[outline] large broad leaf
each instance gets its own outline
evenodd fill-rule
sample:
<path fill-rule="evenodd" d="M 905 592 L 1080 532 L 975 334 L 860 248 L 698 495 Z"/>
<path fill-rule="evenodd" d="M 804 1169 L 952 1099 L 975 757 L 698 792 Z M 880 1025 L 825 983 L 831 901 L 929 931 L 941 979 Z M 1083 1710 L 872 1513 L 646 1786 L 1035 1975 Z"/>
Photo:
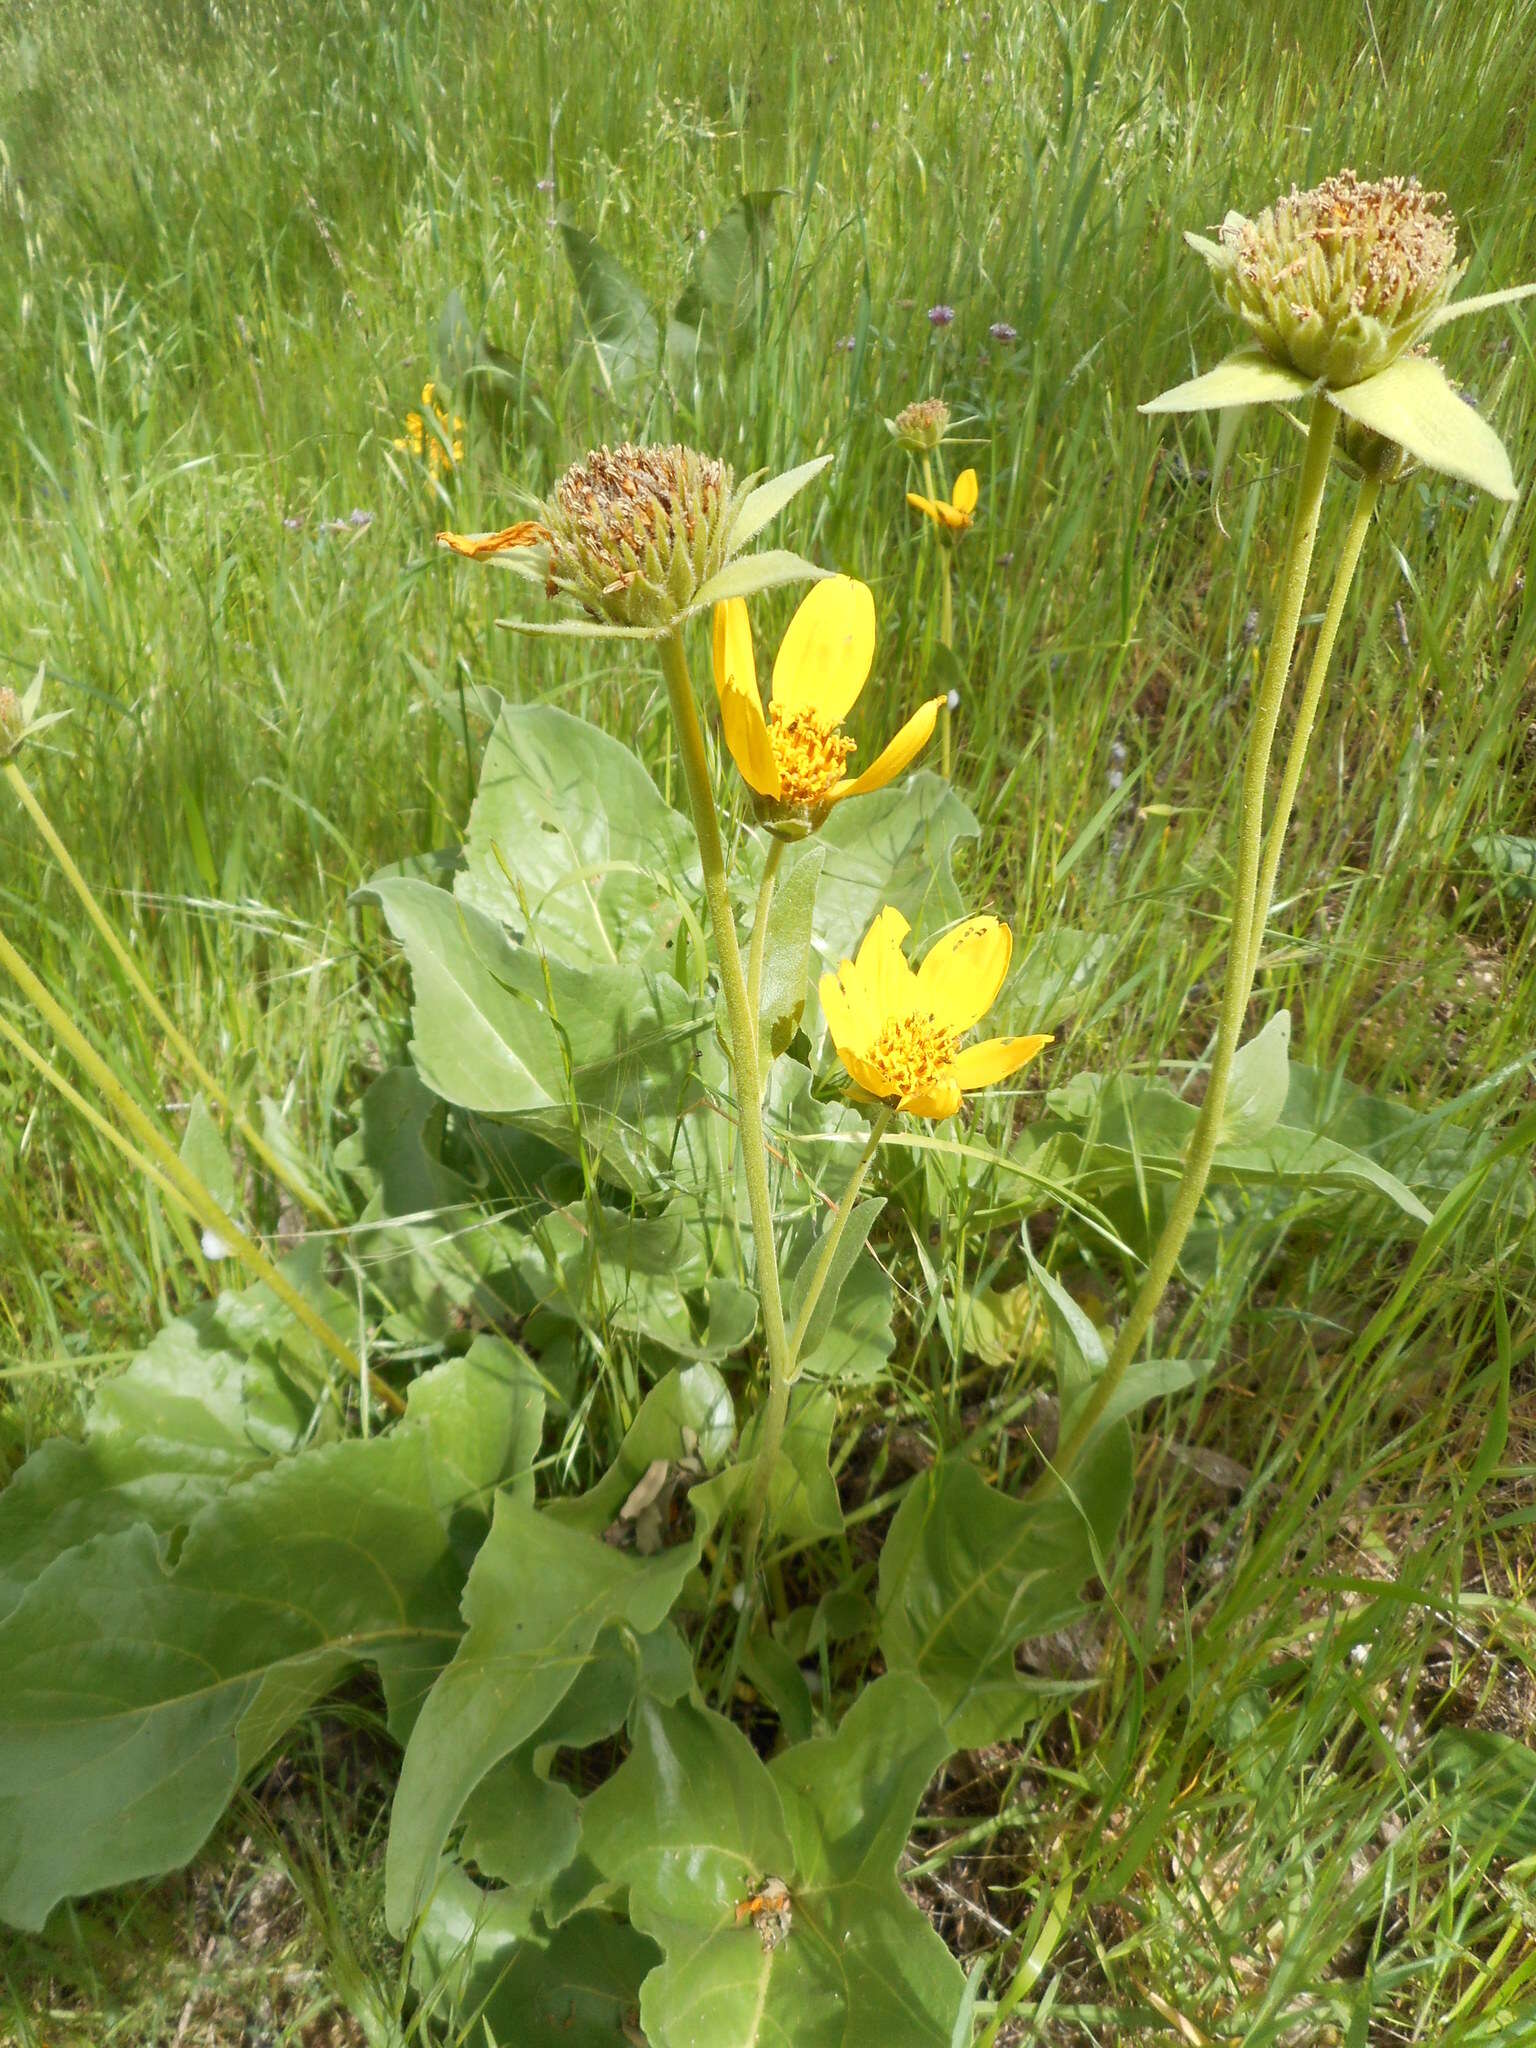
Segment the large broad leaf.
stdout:
<path fill-rule="evenodd" d="M 743 195 L 724 215 L 695 251 L 689 281 L 674 310 L 677 322 L 698 332 L 703 340 L 730 351 L 750 343 L 757 327 L 763 283 L 766 233 L 773 204 L 781 193 L 771 189 Z"/>
<path fill-rule="evenodd" d="M 840 1534 L 843 1527 L 841 1508 L 830 1468 L 830 1440 L 836 1417 L 836 1398 L 828 1386 L 802 1386 L 792 1392 L 778 1458 L 769 1482 L 764 1524 L 771 1535 L 783 1542 L 814 1542 Z M 716 1522 L 745 1509 L 757 1478 L 757 1454 L 761 1444 L 762 1411 L 743 1430 L 738 1460 L 694 1492 L 694 1501 Z"/>
<path fill-rule="evenodd" d="M 1496 498 L 1513 502 L 1517 493 L 1507 453 L 1497 435 L 1477 411 L 1458 395 L 1438 363 L 1428 356 L 1405 355 L 1363 382 L 1327 392 L 1330 400 L 1345 415 L 1395 443 L 1429 467 L 1483 489 Z"/>
<path fill-rule="evenodd" d="M 867 1689 L 834 1736 L 796 1743 L 766 1765 L 730 1721 L 694 1706 L 642 1707 L 631 1759 L 585 1804 L 582 1835 L 588 1854 L 611 1879 L 628 1887 L 632 1922 L 659 1943 L 665 1959 L 642 1986 L 641 2026 L 655 2048 L 902 2048 L 948 2048 L 965 1986 L 960 1969 L 941 1940 L 896 1884 L 895 1867 L 919 1799 L 948 1747 L 930 1698 L 911 1681 L 886 1678 Z M 776 1942 L 765 1939 L 764 1892 L 769 1885 L 779 1916 Z"/>
<path fill-rule="evenodd" d="M 648 1392 L 626 1434 L 613 1465 L 587 1494 L 554 1500 L 545 1511 L 553 1518 L 599 1535 L 616 1521 L 625 1498 L 656 1462 L 680 1465 L 695 1459 L 705 1473 L 714 1472 L 726 1458 L 734 1434 L 735 1418 L 730 1392 L 718 1371 L 705 1362 L 668 1371 Z"/>
<path fill-rule="evenodd" d="M 640 1984 L 658 1957 L 655 1944 L 623 1921 L 599 1913 L 583 1913 L 540 1942 L 524 1938 L 508 1956 L 503 1967 L 482 1974 L 467 2009 L 481 2015 L 486 2032 L 468 2037 L 477 2045 L 481 2038 L 519 2048 L 634 2048 L 633 2018 L 638 2007 Z"/>
<path fill-rule="evenodd" d="M 297 1451 L 315 1431 L 327 1434 L 329 1409 L 310 1392 L 321 1374 L 320 1346 L 260 1283 L 238 1294 L 227 1293 L 168 1324 L 123 1373 L 102 1383 L 93 1397 L 82 1442 L 57 1438 L 39 1447 L 0 1493 L 0 1618 L 10 1610 L 46 1565 L 76 1545 L 143 1523 L 162 1535 L 188 1523 L 201 1508 L 256 1471 Z M 283 1272 L 324 1313 L 342 1307 L 321 1278 L 318 1246 L 284 1260 Z"/>
<path fill-rule="evenodd" d="M 817 837 L 826 854 L 814 923 L 815 973 L 833 968 L 853 953 L 879 911 L 888 904 L 903 912 L 918 939 L 933 936 L 965 911 L 950 865 L 958 842 L 979 835 L 978 821 L 942 777 L 921 769 L 898 784 L 838 806 Z"/>
<path fill-rule="evenodd" d="M 369 886 L 412 965 L 414 1061 L 426 1084 L 450 1103 L 516 1120 L 563 1150 L 591 1149 L 615 1178 L 638 1191 L 653 1188 L 671 1156 L 675 1123 L 688 1107 L 694 1091 L 693 1048 L 703 1026 L 696 1006 L 668 974 L 627 964 L 580 972 L 511 943 L 499 921 L 421 881 L 394 879 Z"/>
<path fill-rule="evenodd" d="M 1352 1083 L 1341 1071 L 1327 1073 L 1292 1063 L 1283 1123 L 1294 1128 L 1316 1131 L 1387 1168 L 1421 1195 L 1448 1195 L 1478 1163 L 1494 1151 L 1498 1134 L 1488 1132 L 1484 1102 L 1507 1078 L 1492 1075 L 1459 1100 L 1437 1103 L 1432 1111 L 1417 1111 L 1405 1100 L 1376 1095 Z M 1486 1201 L 1511 1206 L 1515 1214 L 1529 1215 L 1535 1205 L 1525 1163 L 1512 1160 L 1488 1176 L 1484 1184 Z"/>
<path fill-rule="evenodd" d="M 1071 1496 L 1059 1489 L 1041 1501 L 1011 1498 L 994 1489 L 962 1458 L 943 1459 L 915 1481 L 899 1507 L 885 1542 L 880 1565 L 881 1646 L 889 1669 L 921 1680 L 937 1702 L 955 1748 L 983 1746 L 1014 1730 L 1028 1701 L 1013 1662 L 1018 1647 L 1029 1638 L 1060 1629 L 1082 1611 L 1081 1589 L 1117 1525 L 1129 1482 L 1122 1437 L 1110 1437 L 1108 1454 L 1077 1473 Z"/>
<path fill-rule="evenodd" d="M 1221 1143 L 1240 1146 L 1262 1139 L 1274 1128 L 1282 1114 L 1289 1089 L 1290 1012 L 1281 1009 L 1250 1041 L 1239 1047 L 1233 1059 L 1221 1124 Z"/>
<path fill-rule="evenodd" d="M 511 1414 L 506 1352 L 441 1368 L 415 1384 L 407 1421 L 389 1434 L 295 1456 L 231 1488 L 193 1517 L 175 1557 L 147 1523 L 90 1540 L 46 1567 L 0 1628 L 0 1917 L 36 1929 L 59 1898 L 162 1871 L 189 1858 L 203 1842 L 240 1780 L 297 1717 L 359 1660 L 374 1663 L 383 1681 L 392 1727 L 402 1736 L 458 1637 L 464 1526 L 529 1445 L 523 1416 Z"/>
<path fill-rule="evenodd" d="M 1461 1815 L 1467 1835 L 1480 1851 L 1492 1847 L 1496 1853 L 1515 1860 L 1536 1856 L 1536 1750 L 1512 1737 L 1497 1732 L 1467 1728 L 1444 1727 L 1434 1731 L 1427 1748 L 1427 1766 L 1451 1813 Z"/>
<path fill-rule="evenodd" d="M 646 295 L 621 264 L 591 236 L 567 221 L 560 229 L 564 249 L 573 274 L 584 337 L 593 348 L 604 382 L 612 395 L 621 399 L 632 394 L 659 366 L 660 345 L 657 318 Z"/>
<path fill-rule="evenodd" d="M 465 871 L 455 888 L 459 898 L 499 919 L 517 936 L 528 935 L 540 950 L 579 969 L 644 958 L 663 964 L 676 939 L 681 901 L 698 894 L 698 860 L 692 828 L 662 798 L 634 752 L 597 727 L 552 706 L 505 704 L 487 743 L 464 849 Z"/>
<path fill-rule="evenodd" d="M 772 898 L 764 944 L 759 1023 L 759 1054 L 763 1067 L 786 1051 L 805 1011 L 809 990 L 809 961 L 815 903 L 824 855 L 823 848 L 809 848 L 793 865 Z"/>
<path fill-rule="evenodd" d="M 437 1879 L 442 1852 L 469 1796 L 493 1768 L 531 1739 L 560 1704 L 595 1653 L 598 1636 L 608 1626 L 622 1625 L 642 1634 L 659 1629 L 699 1553 L 700 1537 L 646 1560 L 625 1555 L 586 1530 L 567 1525 L 503 1494 L 498 1497 L 491 1530 L 475 1559 L 464 1593 L 465 1634 L 452 1661 L 434 1685 L 408 1745 L 391 1823 L 386 1869 L 386 1906 L 390 1927 L 402 1937 L 425 1908 Z"/>
<path fill-rule="evenodd" d="M 1536 838 L 1499 832 L 1482 835 L 1471 843 L 1471 850 L 1495 878 L 1501 889 L 1511 897 L 1526 900 L 1536 899 Z"/>
<path fill-rule="evenodd" d="M 1144 414 L 1200 411 L 1253 404 L 1283 402 L 1305 394 L 1313 388 L 1313 380 L 1267 356 L 1261 348 L 1251 345 L 1238 348 L 1211 370 L 1166 391 L 1137 408 Z"/>

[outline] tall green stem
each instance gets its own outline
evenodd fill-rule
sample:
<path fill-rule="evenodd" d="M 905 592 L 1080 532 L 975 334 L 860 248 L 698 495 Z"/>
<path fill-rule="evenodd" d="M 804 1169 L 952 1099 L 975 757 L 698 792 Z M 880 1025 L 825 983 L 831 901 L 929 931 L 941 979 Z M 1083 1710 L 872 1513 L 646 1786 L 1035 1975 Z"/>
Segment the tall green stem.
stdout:
<path fill-rule="evenodd" d="M 1353 581 L 1362 547 L 1381 493 L 1382 478 L 1366 476 L 1360 484 L 1355 509 L 1341 550 L 1328 607 L 1315 645 L 1264 850 L 1257 891 L 1249 954 L 1249 984 L 1255 978 L 1282 852 L 1342 615 Z"/>
<path fill-rule="evenodd" d="M 229 1113 L 246 1145 L 301 1205 L 333 1227 L 339 1219 L 313 1192 L 300 1185 L 205 1066 L 152 990 L 86 881 L 14 759 L 6 764 L 3 772 L 87 914 L 132 987 L 200 1086 Z"/>
<path fill-rule="evenodd" d="M 0 931 L 0 963 L 47 1022 L 157 1168 L 172 1184 L 200 1224 L 214 1231 L 256 1278 L 263 1282 L 356 1380 L 364 1382 L 364 1369 L 354 1352 L 250 1239 L 185 1162 L 8 939 Z M 380 1402 L 400 1412 L 404 1404 L 391 1387 L 370 1381 Z"/>
<path fill-rule="evenodd" d="M 769 1359 L 770 1381 L 744 1536 L 744 1582 L 754 1571 L 771 1476 L 781 1451 L 789 1395 L 788 1356 L 763 1124 L 756 1016 L 751 1010 L 730 897 L 713 788 L 680 628 L 675 627 L 659 645 L 698 844 L 732 1042 L 743 1162 L 756 1250 L 757 1279 Z"/>
<path fill-rule="evenodd" d="M 754 1035 L 758 1032 L 761 1015 L 761 994 L 768 928 L 777 874 L 783 855 L 785 841 L 771 835 L 766 853 L 750 943 L 747 979 L 747 996 L 748 1010 L 753 1022 Z"/>
<path fill-rule="evenodd" d="M 876 1152 L 893 1119 L 894 1110 L 886 1105 L 876 1116 L 866 1145 L 839 1202 L 789 1341 L 789 1378 L 792 1383 L 798 1376 L 801 1349 L 834 1263 L 838 1248 Z"/>
<path fill-rule="evenodd" d="M 1251 989 L 1254 921 L 1263 838 L 1263 811 L 1270 758 L 1291 663 L 1339 415 L 1321 390 L 1313 400 L 1306 450 L 1288 538 L 1275 625 L 1261 681 L 1242 787 L 1237 873 L 1233 893 L 1227 970 L 1218 1029 L 1204 1098 L 1174 1199 L 1141 1285 L 1107 1363 L 1058 1448 L 1053 1465 L 1036 1481 L 1035 1492 L 1046 1493 L 1075 1465 L 1134 1358 L 1160 1304 L 1204 1193 L 1221 1130 L 1231 1070 Z"/>
<path fill-rule="evenodd" d="M 945 648 L 952 651 L 954 638 L 951 548 L 940 536 L 941 586 L 941 608 L 940 641 Z M 946 681 L 946 694 L 940 717 L 941 749 L 941 771 L 946 781 L 952 777 L 952 713 L 949 689 Z"/>

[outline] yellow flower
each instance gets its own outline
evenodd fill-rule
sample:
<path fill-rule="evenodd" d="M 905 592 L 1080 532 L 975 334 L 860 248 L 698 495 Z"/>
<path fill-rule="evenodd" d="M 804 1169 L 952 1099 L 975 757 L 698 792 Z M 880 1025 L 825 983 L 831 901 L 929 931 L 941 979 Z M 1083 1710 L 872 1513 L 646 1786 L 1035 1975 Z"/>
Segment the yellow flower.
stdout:
<path fill-rule="evenodd" d="M 938 940 L 914 972 L 901 950 L 910 928 L 900 912 L 888 905 L 879 913 L 860 946 L 856 960 L 843 960 L 836 975 L 824 974 L 819 983 L 820 1000 L 836 1050 L 848 1074 L 868 1095 L 920 1116 L 942 1119 L 957 1113 L 964 1092 L 998 1082 L 1025 1065 L 1053 1040 L 1049 1035 L 986 1039 L 961 1049 L 958 1042 L 991 1008 L 1006 976 L 1011 956 L 1011 933 L 1006 925 L 988 916 L 968 918 Z"/>
<path fill-rule="evenodd" d="M 871 668 L 876 643 L 873 594 L 863 582 L 836 575 L 816 584 L 795 612 L 774 661 L 769 712 L 765 719 L 758 686 L 747 606 L 740 598 L 719 603 L 714 611 L 714 672 L 726 742 L 740 773 L 774 820 L 796 813 L 813 830 L 836 802 L 884 787 L 904 771 L 930 737 L 944 696 L 934 697 L 919 708 L 867 770 L 852 779 L 843 772 L 856 743 L 843 734 L 842 723 L 861 694 Z"/>
<path fill-rule="evenodd" d="M 463 419 L 457 415 L 451 416 L 436 404 L 435 385 L 430 380 L 422 387 L 421 400 L 423 412 L 409 411 L 405 419 L 405 434 L 392 442 L 395 448 L 427 463 L 430 474 L 434 480 L 450 474 L 464 460 Z M 435 424 L 432 433 L 427 430 L 425 414 L 430 414 Z"/>
<path fill-rule="evenodd" d="M 968 468 L 957 477 L 951 500 L 932 499 L 910 492 L 906 495 L 908 504 L 928 517 L 944 532 L 959 534 L 966 532 L 972 525 L 979 495 L 977 472 Z"/>

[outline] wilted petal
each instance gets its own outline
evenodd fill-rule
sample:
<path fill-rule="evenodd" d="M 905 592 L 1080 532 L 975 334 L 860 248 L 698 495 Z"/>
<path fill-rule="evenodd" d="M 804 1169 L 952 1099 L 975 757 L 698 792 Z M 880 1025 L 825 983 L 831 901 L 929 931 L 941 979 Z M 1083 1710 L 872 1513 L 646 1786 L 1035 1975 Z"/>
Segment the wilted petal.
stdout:
<path fill-rule="evenodd" d="M 931 737 L 939 710 L 947 700 L 941 695 L 925 703 L 906 722 L 873 763 L 857 777 L 843 783 L 832 792 L 834 801 L 875 791 L 887 785 L 903 772 Z"/>
<path fill-rule="evenodd" d="M 1053 1040 L 1050 1035 L 1038 1035 L 984 1040 L 963 1049 L 955 1055 L 950 1068 L 950 1076 L 966 1091 L 994 1084 L 1021 1068 Z"/>
<path fill-rule="evenodd" d="M 1009 968 L 1012 943 L 1010 928 L 995 917 L 969 918 L 939 939 L 929 950 L 917 973 L 919 999 L 943 1026 L 957 1034 L 972 1028 L 993 1004 Z"/>
<path fill-rule="evenodd" d="M 1513 501 L 1517 494 L 1508 456 L 1500 440 L 1482 416 L 1456 394 L 1438 363 L 1426 356 L 1402 356 L 1377 375 L 1357 384 L 1328 392 L 1329 399 L 1341 412 L 1395 443 L 1429 467 L 1483 489 L 1500 500 Z"/>
<path fill-rule="evenodd" d="M 840 723 L 857 700 L 872 666 L 876 637 L 874 599 L 868 585 L 846 576 L 835 576 L 818 583 L 801 602 L 785 634 L 774 664 L 771 694 L 773 703 L 784 712 L 813 711 L 830 724 Z"/>
<path fill-rule="evenodd" d="M 539 521 L 527 520 L 494 532 L 467 534 L 443 531 L 436 534 L 437 544 L 463 557 L 478 560 L 490 558 L 503 553 L 548 543 L 551 539 L 550 530 Z"/>

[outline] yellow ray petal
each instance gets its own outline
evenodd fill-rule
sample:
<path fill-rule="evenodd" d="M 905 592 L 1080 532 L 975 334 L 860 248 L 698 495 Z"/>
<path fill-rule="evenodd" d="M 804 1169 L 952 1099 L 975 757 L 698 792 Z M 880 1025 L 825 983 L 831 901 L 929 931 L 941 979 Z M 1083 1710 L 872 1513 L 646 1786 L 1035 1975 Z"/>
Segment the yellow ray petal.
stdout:
<path fill-rule="evenodd" d="M 899 1107 L 907 1113 L 942 1120 L 955 1114 L 961 1106 L 963 1092 L 958 1082 L 946 1075 L 900 1098 Z"/>
<path fill-rule="evenodd" d="M 822 1009 L 834 1046 L 845 1059 L 850 1051 L 856 1054 L 869 1043 L 874 1034 L 873 1022 L 864 1003 L 860 999 L 863 992 L 850 963 L 844 963 L 852 982 L 850 988 L 836 975 L 828 972 L 820 977 L 818 988 Z"/>
<path fill-rule="evenodd" d="M 948 1075 L 967 1091 L 990 1085 L 1005 1078 L 1026 1064 L 1053 1041 L 1050 1035 L 1032 1035 L 1021 1037 L 983 1040 L 958 1052 L 949 1066 Z"/>
<path fill-rule="evenodd" d="M 756 676 L 749 616 L 745 600 L 735 599 L 716 604 L 713 621 L 713 666 L 724 735 L 733 760 L 749 786 L 760 795 L 776 798 L 781 794 L 781 778 L 764 716 Z"/>
<path fill-rule="evenodd" d="M 972 1028 L 993 1004 L 1006 976 L 1011 956 L 1011 930 L 998 919 L 984 916 L 968 919 L 938 940 L 930 949 L 917 973 L 919 1000 L 930 1009 L 938 1022 L 958 1034 Z"/>
<path fill-rule="evenodd" d="M 537 521 L 521 521 L 507 528 L 488 533 L 465 534 L 443 531 L 436 535 L 437 544 L 461 556 L 471 559 L 485 559 L 501 553 L 549 542 L 552 537 L 547 527 Z"/>
<path fill-rule="evenodd" d="M 812 709 L 830 724 L 840 723 L 857 700 L 871 669 L 875 645 L 875 614 L 873 597 L 868 585 L 846 576 L 833 576 L 815 584 L 799 606 L 785 634 L 773 667 L 771 700 L 786 713 Z"/>
<path fill-rule="evenodd" d="M 857 777 L 839 784 L 832 792 L 832 801 L 872 792 L 886 786 L 902 773 L 931 737 L 939 710 L 946 700 L 940 696 L 928 701 L 911 716 L 872 764 Z"/>
<path fill-rule="evenodd" d="M 934 500 L 909 492 L 906 497 L 909 506 L 925 515 L 937 524 L 941 523 L 940 505 Z"/>
<path fill-rule="evenodd" d="M 910 1015 L 916 996 L 916 979 L 901 949 L 910 928 L 905 917 L 892 906 L 883 907 L 862 940 L 855 962 L 856 973 L 866 989 L 877 1020 L 875 1030 L 890 1017 Z"/>
<path fill-rule="evenodd" d="M 839 1047 L 839 1056 L 846 1070 L 855 1083 L 869 1095 L 882 1100 L 889 1099 L 893 1092 L 887 1077 L 860 1053 L 848 1048 Z"/>
<path fill-rule="evenodd" d="M 957 478 L 952 495 L 952 501 L 955 509 L 968 517 L 974 513 L 979 497 L 979 486 L 977 472 L 972 468 L 968 468 Z"/>

